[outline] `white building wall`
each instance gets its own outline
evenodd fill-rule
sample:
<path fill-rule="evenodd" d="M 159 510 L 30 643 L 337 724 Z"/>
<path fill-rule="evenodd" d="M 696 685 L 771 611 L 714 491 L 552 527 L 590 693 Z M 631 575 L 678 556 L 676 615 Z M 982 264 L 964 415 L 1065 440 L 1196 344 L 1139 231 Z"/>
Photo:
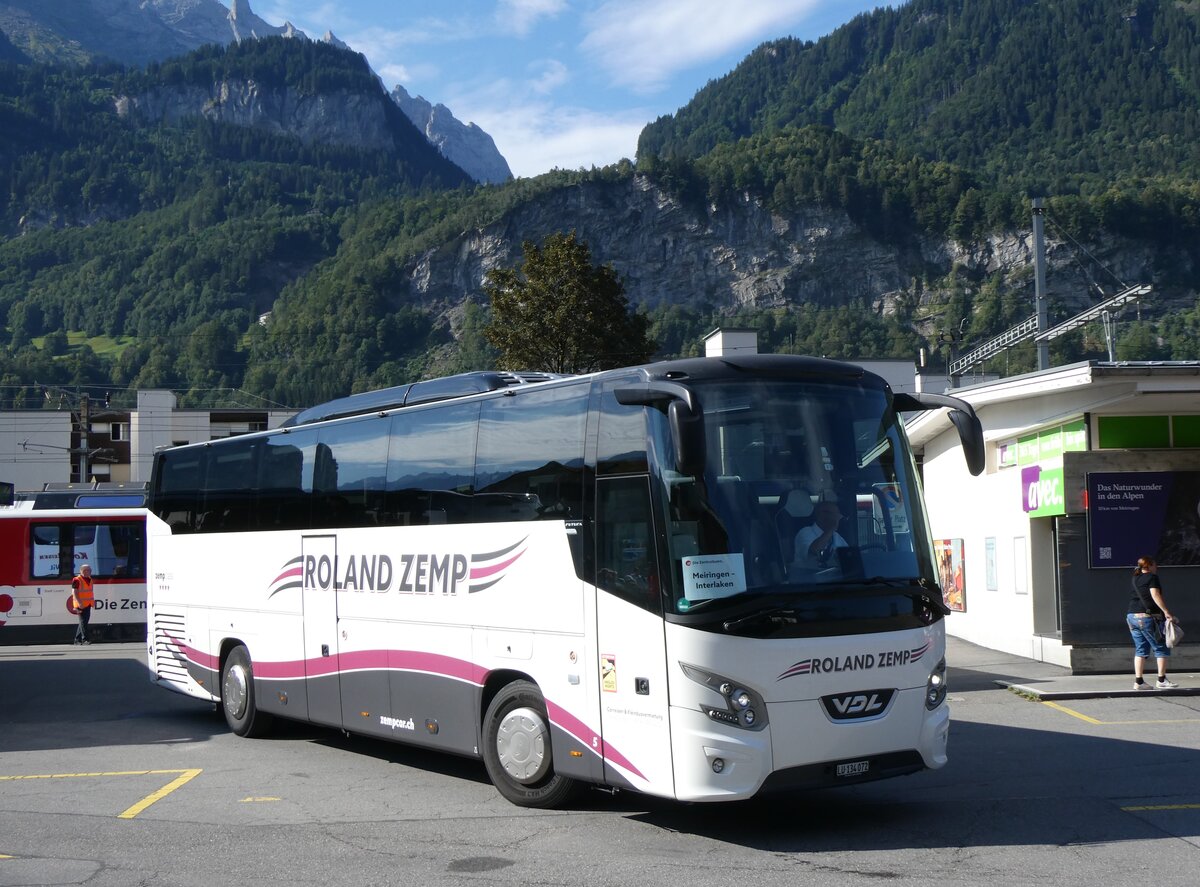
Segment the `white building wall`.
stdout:
<path fill-rule="evenodd" d="M 731 356 L 758 353 L 758 334 L 756 330 L 738 329 L 722 329 L 718 328 L 707 335 L 704 340 L 706 357 L 714 357 Z"/>
<path fill-rule="evenodd" d="M 891 359 L 886 360 L 875 359 L 852 361 L 870 372 L 883 378 L 888 384 L 894 393 L 913 393 L 918 390 L 917 383 L 916 367 L 914 361 Z"/>
<path fill-rule="evenodd" d="M 925 489 L 932 534 L 935 539 L 962 539 L 964 544 L 965 612 L 954 612 L 946 618 L 947 633 L 976 644 L 1030 658 L 1034 632 L 1029 537 L 1031 523 L 1019 506 L 1021 489 L 1019 469 L 994 470 L 994 447 L 989 447 L 989 469 L 977 478 L 969 474 L 956 432 L 949 432 L 926 444 L 924 466 Z M 995 589 L 988 588 L 987 539 L 995 539 Z"/>
<path fill-rule="evenodd" d="M 0 480 L 13 483 L 16 490 L 40 490 L 47 482 L 65 482 L 70 480 L 70 454 L 72 422 L 71 412 L 64 410 L 23 410 L 0 413 Z"/>
<path fill-rule="evenodd" d="M 177 401 L 175 395 L 166 390 L 145 390 L 137 393 L 137 409 L 130 415 L 130 480 L 134 482 L 147 482 L 150 478 L 153 456 L 156 449 L 172 445 L 173 439 L 173 412 Z"/>

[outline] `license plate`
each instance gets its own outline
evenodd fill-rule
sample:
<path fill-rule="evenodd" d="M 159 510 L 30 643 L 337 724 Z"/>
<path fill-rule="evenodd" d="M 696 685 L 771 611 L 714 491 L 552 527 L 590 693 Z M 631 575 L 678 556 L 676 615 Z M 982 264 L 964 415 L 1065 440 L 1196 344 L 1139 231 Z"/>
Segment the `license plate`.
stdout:
<path fill-rule="evenodd" d="M 869 770 L 870 762 L 866 760 L 839 764 L 836 767 L 836 776 L 842 777 L 866 774 Z"/>

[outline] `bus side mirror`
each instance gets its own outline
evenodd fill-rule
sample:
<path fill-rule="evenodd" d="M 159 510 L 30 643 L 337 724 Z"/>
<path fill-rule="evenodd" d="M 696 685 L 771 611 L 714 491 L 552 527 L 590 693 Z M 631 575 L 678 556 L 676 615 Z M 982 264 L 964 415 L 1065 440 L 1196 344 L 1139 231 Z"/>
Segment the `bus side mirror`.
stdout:
<path fill-rule="evenodd" d="M 986 456 L 981 423 L 974 411 L 966 412 L 954 408 L 948 416 L 957 429 L 963 449 L 969 472 L 974 476 L 981 474 L 985 468 Z"/>
<path fill-rule="evenodd" d="M 654 380 L 647 383 L 614 389 L 613 393 L 617 401 L 623 405 L 662 406 L 665 400 L 669 427 L 671 432 L 677 471 L 683 474 L 699 477 L 703 474 L 706 458 L 706 446 L 702 408 L 691 390 L 676 382 Z"/>
<path fill-rule="evenodd" d="M 703 417 L 681 400 L 671 400 L 668 407 L 668 419 L 674 444 L 674 451 L 677 471 L 697 478 L 703 474 L 706 458 L 706 448 Z"/>
<path fill-rule="evenodd" d="M 984 470 L 986 462 L 986 453 L 981 423 L 973 407 L 962 399 L 950 396 L 927 393 L 903 393 L 894 395 L 893 402 L 894 409 L 899 412 L 923 411 L 945 407 L 950 409 L 949 417 L 958 432 L 968 469 L 973 476 L 977 476 Z"/>

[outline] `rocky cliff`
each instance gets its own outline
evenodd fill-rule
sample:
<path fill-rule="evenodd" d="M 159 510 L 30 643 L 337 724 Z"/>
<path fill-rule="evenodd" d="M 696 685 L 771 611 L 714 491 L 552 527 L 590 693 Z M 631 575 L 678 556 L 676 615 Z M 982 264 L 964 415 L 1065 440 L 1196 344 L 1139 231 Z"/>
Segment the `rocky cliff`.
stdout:
<path fill-rule="evenodd" d="M 190 117 L 199 117 L 223 123 L 256 128 L 274 133 L 294 136 L 308 143 L 341 144 L 363 149 L 407 152 L 419 138 L 415 130 L 408 139 L 401 128 L 412 130 L 411 124 L 390 103 L 382 92 L 374 94 L 344 90 L 334 90 L 312 94 L 287 88 L 266 86 L 253 80 L 221 80 L 207 88 L 195 86 L 164 86 L 136 96 L 122 96 L 115 100 L 117 116 L 137 115 L 141 120 L 173 124 Z M 421 149 L 432 151 L 431 145 Z"/>
<path fill-rule="evenodd" d="M 443 155 L 465 171 L 477 182 L 499 184 L 512 179 L 511 169 L 496 147 L 492 137 L 474 123 L 463 124 L 442 104 L 433 105 L 420 96 L 414 97 L 398 84 L 391 93 L 392 98 L 410 120 Z"/>
<path fill-rule="evenodd" d="M 624 281 L 627 295 L 634 304 L 766 308 L 800 304 L 839 305 L 857 301 L 886 314 L 901 302 L 916 307 L 934 295 L 924 282 L 961 270 L 965 281 L 1000 274 L 1016 299 L 1028 296 L 1031 314 L 1033 246 L 1030 230 L 1000 234 L 969 249 L 948 241 L 929 239 L 904 248 L 875 239 L 842 211 L 811 206 L 787 215 L 772 212 L 747 195 L 728 206 L 689 207 L 652 184 L 645 176 L 635 175 L 621 182 L 594 182 L 560 189 L 523 205 L 498 223 L 462 234 L 414 259 L 404 268 L 401 298 L 456 317 L 464 301 L 478 298 L 487 271 L 520 263 L 523 240 L 541 241 L 548 232 L 574 230 L 590 246 L 594 261 L 612 264 Z M 1066 314 L 1076 313 L 1096 302 L 1095 281 L 1088 277 L 1071 244 L 1048 242 L 1048 288 L 1050 300 Z M 1154 270 L 1164 259 L 1147 246 L 1111 240 L 1094 247 L 1093 256 L 1130 282 L 1154 284 Z M 1158 287 L 1152 297 L 1159 310 L 1172 300 L 1189 305 L 1195 296 Z M 945 302 L 946 293 L 939 293 L 933 301 Z"/>

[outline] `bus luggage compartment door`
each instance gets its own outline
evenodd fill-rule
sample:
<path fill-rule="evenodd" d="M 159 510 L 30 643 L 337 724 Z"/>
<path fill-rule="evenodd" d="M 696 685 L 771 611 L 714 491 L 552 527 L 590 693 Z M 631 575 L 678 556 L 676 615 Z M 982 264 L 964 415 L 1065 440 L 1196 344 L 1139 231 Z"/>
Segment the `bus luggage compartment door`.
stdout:
<path fill-rule="evenodd" d="M 342 726 L 337 613 L 337 537 L 333 535 L 303 536 L 302 543 L 303 584 L 302 588 L 304 639 L 304 661 L 309 719 L 315 723 Z"/>

